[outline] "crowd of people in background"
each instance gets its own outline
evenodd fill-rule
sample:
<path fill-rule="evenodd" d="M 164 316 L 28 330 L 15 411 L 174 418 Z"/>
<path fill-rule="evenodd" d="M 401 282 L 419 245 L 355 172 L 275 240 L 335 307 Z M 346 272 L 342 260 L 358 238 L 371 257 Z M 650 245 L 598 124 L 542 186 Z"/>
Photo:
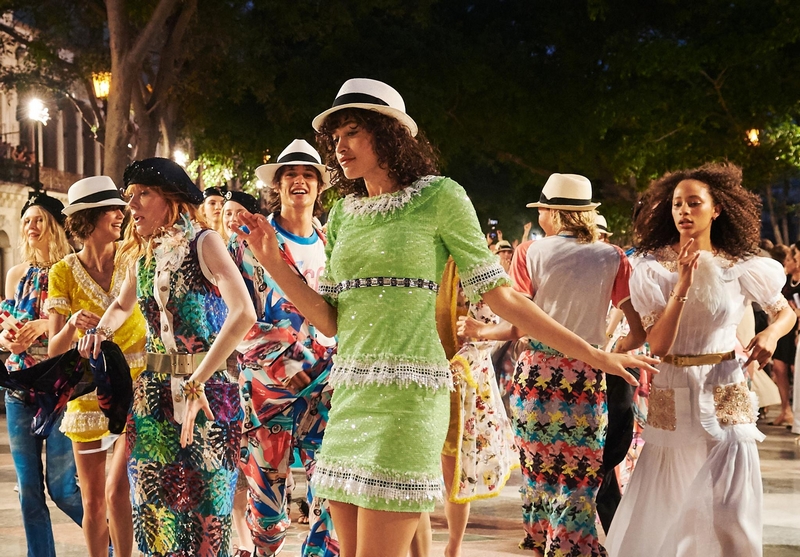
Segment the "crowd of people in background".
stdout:
<path fill-rule="evenodd" d="M 20 213 L 22 263 L 8 271 L 0 346 L 11 353 L 1 375 L 29 557 L 56 555 L 44 490 L 83 529 L 89 555 L 264 557 L 281 553 L 291 520 L 292 467 L 302 467 L 308 483 L 299 520 L 309 524 L 301 554 L 320 557 L 428 557 L 431 553 L 430 514 L 442 498 L 449 533 L 445 557 L 459 557 L 472 501 L 499 495 L 514 468 L 522 468 L 521 547 L 540 557 L 761 555 L 761 483 L 757 444 L 758 397 L 767 400 L 771 383 L 762 368 L 772 369 L 781 410 L 772 423 L 800 429 L 800 385 L 795 345 L 800 301 L 800 246 L 759 246 L 759 199 L 743 187 L 741 169 L 722 162 L 669 173 L 649 184 L 634 215 L 634 244 L 627 252 L 614 244 L 587 177 L 553 173 L 532 208 L 544 237 L 532 237 L 530 221 L 519 238 L 505 239 L 495 220 L 486 234 L 463 187 L 438 173 L 438 157 L 395 89 L 377 80 L 351 79 L 341 87 L 331 107 L 313 119 L 319 151 L 300 138 L 255 172 L 267 186 L 267 209 L 248 193 L 211 187 L 201 192 L 179 164 L 159 157 L 132 162 L 119 185 L 106 176 L 85 178 L 70 186 L 67 206 L 43 192 L 34 192 Z M 332 186 L 340 195 L 322 224 L 321 193 Z M 607 536 L 603 545 L 595 523 L 597 515 Z M 44 443 L 47 477 L 40 461 Z"/>
<path fill-rule="evenodd" d="M 26 146 L 21 144 L 15 146 L 2 139 L 0 142 L 0 160 L 11 160 L 27 164 L 35 164 L 35 153 Z"/>

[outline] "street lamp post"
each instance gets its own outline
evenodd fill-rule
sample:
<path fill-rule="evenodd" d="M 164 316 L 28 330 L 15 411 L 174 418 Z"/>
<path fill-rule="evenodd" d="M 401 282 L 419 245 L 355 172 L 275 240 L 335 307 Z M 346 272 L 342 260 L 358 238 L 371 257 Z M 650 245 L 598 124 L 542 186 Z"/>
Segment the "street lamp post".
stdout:
<path fill-rule="evenodd" d="M 34 129 L 34 178 L 33 183 L 34 187 L 41 187 L 39 176 L 39 172 L 41 159 L 39 151 L 40 147 L 39 137 L 41 133 L 41 126 L 46 125 L 50 118 L 48 109 L 41 100 L 37 98 L 32 98 L 28 104 L 28 118 L 35 122 Z"/>
<path fill-rule="evenodd" d="M 111 76 L 111 72 L 97 72 L 92 74 L 92 83 L 95 96 L 98 100 L 105 101 L 108 97 L 110 92 Z"/>

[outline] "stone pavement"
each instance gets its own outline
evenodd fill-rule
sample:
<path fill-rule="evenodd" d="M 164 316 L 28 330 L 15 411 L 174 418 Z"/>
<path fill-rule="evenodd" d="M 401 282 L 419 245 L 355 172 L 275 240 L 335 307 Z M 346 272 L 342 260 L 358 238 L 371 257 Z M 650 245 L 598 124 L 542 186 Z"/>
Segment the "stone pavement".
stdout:
<path fill-rule="evenodd" d="M 760 446 L 761 466 L 764 478 L 764 557 L 800 557 L 800 447 L 795 442 L 796 436 L 792 435 L 783 427 L 761 425 L 761 429 L 769 436 Z M 519 496 L 517 492 L 521 479 L 517 472 L 498 498 L 473 503 L 471 519 L 464 545 L 463 557 L 496 557 L 510 555 L 532 555 L 516 548 L 521 536 Z M 14 490 L 15 476 L 9 450 L 5 416 L 0 417 L 0 549 L 2 557 L 24 557 L 26 553 L 25 539 L 22 527 L 17 496 Z M 51 513 L 59 557 L 84 557 L 86 553 L 82 532 L 59 510 L 51 504 Z M 434 533 L 432 557 L 441 557 L 447 538 L 443 512 L 440 506 L 432 518 Z M 285 548 L 280 557 L 293 557 L 299 555 L 302 538 L 308 527 L 295 524 L 291 527 Z M 296 497 L 302 493 L 303 485 L 299 481 L 295 491 Z M 292 506 L 293 518 L 297 515 L 296 506 Z"/>

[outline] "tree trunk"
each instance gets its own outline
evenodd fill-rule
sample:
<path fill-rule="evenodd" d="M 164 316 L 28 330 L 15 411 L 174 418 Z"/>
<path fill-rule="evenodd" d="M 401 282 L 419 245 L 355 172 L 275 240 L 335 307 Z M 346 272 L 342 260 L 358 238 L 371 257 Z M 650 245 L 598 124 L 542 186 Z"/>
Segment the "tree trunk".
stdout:
<path fill-rule="evenodd" d="M 130 127 L 129 129 L 132 94 L 140 95 L 132 88 L 138 85 L 138 75 L 145 57 L 158 33 L 163 27 L 167 19 L 173 12 L 179 0 L 158 0 L 150 18 L 134 40 L 130 35 L 127 5 L 125 0 L 106 0 L 111 60 L 111 88 L 108 105 L 106 137 L 104 156 L 105 173 L 118 184 L 122 185 L 122 177 L 129 160 Z"/>
<path fill-rule="evenodd" d="M 126 71 L 116 67 L 112 57 L 112 79 L 107 108 L 106 127 L 104 147 L 104 173 L 112 178 L 116 184 L 121 186 L 123 173 L 129 162 L 129 155 L 130 131 L 129 124 L 131 100 L 132 78 L 132 72 Z M 117 62 L 117 67 L 121 63 Z"/>
<path fill-rule="evenodd" d="M 158 110 L 154 109 L 148 112 L 146 105 L 143 98 L 143 91 L 137 90 L 132 97 L 134 113 L 137 125 L 139 126 L 138 135 L 139 133 L 135 159 L 139 160 L 156 156 L 156 152 L 159 140 Z M 137 88 L 142 89 L 141 84 L 137 83 Z"/>

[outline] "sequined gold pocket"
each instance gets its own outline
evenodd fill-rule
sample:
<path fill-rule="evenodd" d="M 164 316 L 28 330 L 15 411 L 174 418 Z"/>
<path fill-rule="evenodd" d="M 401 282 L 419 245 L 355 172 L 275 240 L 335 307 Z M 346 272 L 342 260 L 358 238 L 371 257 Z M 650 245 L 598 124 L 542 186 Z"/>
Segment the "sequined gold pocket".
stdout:
<path fill-rule="evenodd" d="M 744 381 L 739 383 L 726 385 L 719 385 L 714 388 L 714 400 L 717 420 L 723 425 L 734 425 L 755 423 L 755 419 L 749 391 Z"/>
<path fill-rule="evenodd" d="M 655 428 L 670 431 L 675 431 L 677 426 L 677 421 L 675 397 L 675 390 L 670 388 L 663 389 L 652 386 L 650 394 L 647 418 L 647 424 Z"/>

